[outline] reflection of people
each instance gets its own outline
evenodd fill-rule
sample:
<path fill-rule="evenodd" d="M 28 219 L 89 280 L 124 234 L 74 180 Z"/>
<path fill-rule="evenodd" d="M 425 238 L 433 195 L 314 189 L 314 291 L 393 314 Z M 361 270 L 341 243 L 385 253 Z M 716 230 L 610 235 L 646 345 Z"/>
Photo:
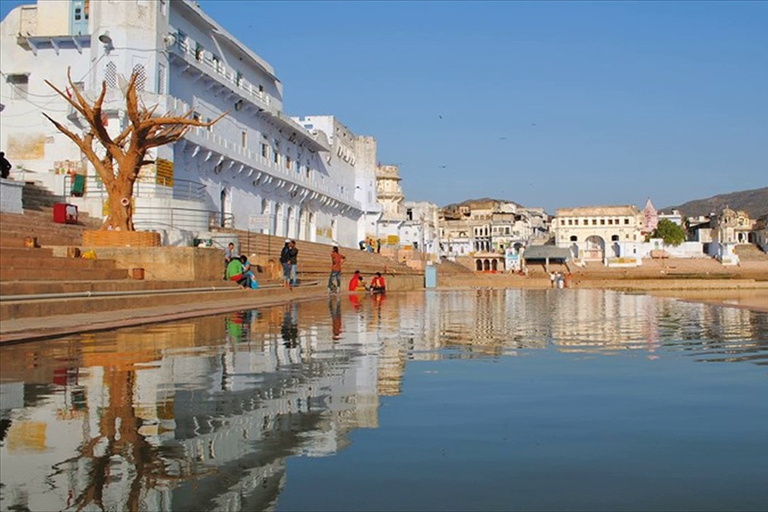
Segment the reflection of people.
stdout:
<path fill-rule="evenodd" d="M 251 317 L 251 311 L 241 311 L 235 313 L 226 319 L 227 333 L 233 342 L 241 342 L 247 340 L 249 336 Z"/>
<path fill-rule="evenodd" d="M 334 246 L 332 250 L 331 257 L 332 261 L 331 270 L 328 283 L 328 288 L 329 292 L 339 291 L 341 286 L 341 276 L 342 264 L 346 258 L 346 257 L 340 254 L 338 246 Z"/>
<path fill-rule="evenodd" d="M 370 288 L 371 294 L 383 294 L 386 290 L 386 285 L 385 281 L 380 272 L 377 272 L 371 282 Z"/>
<path fill-rule="evenodd" d="M 353 275 L 349 282 L 348 289 L 350 291 L 363 291 L 367 290 L 365 285 L 363 276 L 361 275 L 359 270 L 355 270 Z"/>
<path fill-rule="evenodd" d="M 285 305 L 283 323 L 281 329 L 282 338 L 286 347 L 290 348 L 294 348 L 298 346 L 298 330 L 296 318 L 296 304 Z"/>
<path fill-rule="evenodd" d="M 349 299 L 355 310 L 358 311 L 361 309 L 361 305 L 360 298 L 358 295 L 354 294 L 349 294 Z"/>
<path fill-rule="evenodd" d="M 331 297 L 328 302 L 329 310 L 331 315 L 332 323 L 333 340 L 339 340 L 342 329 L 341 306 L 340 300 L 336 297 Z"/>

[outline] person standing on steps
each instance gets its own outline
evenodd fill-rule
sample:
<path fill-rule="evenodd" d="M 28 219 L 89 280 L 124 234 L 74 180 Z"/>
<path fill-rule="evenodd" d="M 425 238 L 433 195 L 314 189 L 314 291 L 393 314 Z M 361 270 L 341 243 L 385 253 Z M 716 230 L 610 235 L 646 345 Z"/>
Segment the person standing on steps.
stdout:
<path fill-rule="evenodd" d="M 280 258 L 280 262 L 282 267 L 283 273 L 283 277 L 284 287 L 290 287 L 290 273 L 291 269 L 290 258 L 290 245 L 292 241 L 286 238 L 284 247 L 281 251 Z"/>
<path fill-rule="evenodd" d="M 12 167 L 11 163 L 5 158 L 5 152 L 0 152 L 0 174 L 3 179 L 8 179 L 10 174 Z"/>
<path fill-rule="evenodd" d="M 289 263 L 290 279 L 289 286 L 291 289 L 297 285 L 297 256 L 299 251 L 296 247 L 296 244 L 294 240 L 290 240 L 289 247 Z"/>
<path fill-rule="evenodd" d="M 331 270 L 328 283 L 328 292 L 340 292 L 341 278 L 342 264 L 346 258 L 346 257 L 340 254 L 338 246 L 334 246 L 332 250 L 331 257 L 332 261 Z"/>

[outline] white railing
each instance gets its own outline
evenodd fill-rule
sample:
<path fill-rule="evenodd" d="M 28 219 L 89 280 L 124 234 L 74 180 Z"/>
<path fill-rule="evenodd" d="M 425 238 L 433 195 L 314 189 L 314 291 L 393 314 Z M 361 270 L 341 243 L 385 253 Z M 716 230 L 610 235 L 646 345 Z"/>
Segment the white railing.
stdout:
<path fill-rule="evenodd" d="M 222 61 L 212 59 L 210 55 L 203 52 L 197 52 L 193 44 L 190 44 L 190 40 L 184 41 L 179 40 L 174 47 L 184 56 L 186 60 L 194 63 L 198 63 L 200 67 L 206 67 L 210 69 L 214 75 L 218 75 L 222 80 L 231 84 L 234 89 L 240 91 L 245 95 L 253 98 L 264 105 L 270 105 L 270 97 L 245 79 L 234 70 L 226 66 Z"/>
<path fill-rule="evenodd" d="M 172 185 L 164 183 L 164 178 L 151 177 L 141 177 L 135 182 L 133 198 L 161 198 L 205 202 L 206 187 L 202 184 L 186 180 L 174 179 Z M 103 183 L 97 176 L 85 176 L 84 197 L 104 197 L 108 194 Z M 71 197 L 74 183 L 74 179 L 65 179 L 63 193 L 64 197 Z"/>
<path fill-rule="evenodd" d="M 334 191 L 331 186 L 307 179 L 305 175 L 278 165 L 272 160 L 250 150 L 235 142 L 218 135 L 204 127 L 197 127 L 190 130 L 194 135 L 202 139 L 210 146 L 220 146 L 231 154 L 226 155 L 229 159 L 233 155 L 245 164 L 262 169 L 265 169 L 276 177 L 284 177 L 290 181 L 299 184 L 313 191 L 319 192 L 333 199 L 349 204 L 355 204 L 356 202 L 351 192 L 344 194 Z"/>

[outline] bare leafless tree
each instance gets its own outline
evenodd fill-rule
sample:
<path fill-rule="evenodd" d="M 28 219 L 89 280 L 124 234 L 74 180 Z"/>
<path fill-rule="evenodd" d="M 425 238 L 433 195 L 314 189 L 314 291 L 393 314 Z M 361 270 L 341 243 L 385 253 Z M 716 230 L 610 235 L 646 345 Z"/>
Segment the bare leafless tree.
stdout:
<path fill-rule="evenodd" d="M 73 91 L 73 97 L 46 80 L 47 84 L 68 102 L 87 122 L 89 129 L 84 135 L 78 135 L 49 116 L 43 113 L 59 130 L 77 144 L 96 170 L 106 188 L 108 196 L 108 215 L 101 228 L 134 232 L 132 200 L 135 182 L 142 167 L 155 162 L 146 159 L 147 150 L 175 142 L 181 138 L 190 127 L 210 127 L 224 117 L 226 113 L 214 120 L 206 122 L 191 118 L 192 110 L 180 116 L 171 112 L 155 116 L 158 105 L 148 108 L 139 100 L 136 88 L 137 74 L 133 73 L 125 92 L 128 123 L 124 130 L 114 138 L 108 133 L 103 105 L 107 90 L 106 82 L 102 83 L 100 95 L 92 104 L 74 84 L 68 70 L 69 90 Z M 100 156 L 94 148 L 94 140 L 104 148 L 104 155 Z"/>

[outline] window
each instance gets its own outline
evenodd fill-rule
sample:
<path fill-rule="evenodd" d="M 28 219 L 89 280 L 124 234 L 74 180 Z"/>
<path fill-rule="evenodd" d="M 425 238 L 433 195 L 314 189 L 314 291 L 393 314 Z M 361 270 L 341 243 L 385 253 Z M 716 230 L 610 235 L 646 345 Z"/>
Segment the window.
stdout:
<path fill-rule="evenodd" d="M 292 168 L 292 161 L 290 156 L 286 155 L 285 160 L 285 165 L 287 170 L 291 170 Z"/>
<path fill-rule="evenodd" d="M 406 214 L 407 220 L 412 221 L 413 219 L 413 211 L 410 207 L 406 210 Z"/>
<path fill-rule="evenodd" d="M 203 60 L 204 52 L 204 48 L 199 42 L 195 42 L 195 49 L 194 53 L 196 60 L 201 61 Z"/>
<path fill-rule="evenodd" d="M 596 219 L 592 219 L 592 225 L 597 225 L 597 221 Z"/>
<path fill-rule="evenodd" d="M 570 225 L 568 226 L 573 225 L 573 221 L 572 219 L 568 219 L 568 225 Z"/>
<path fill-rule="evenodd" d="M 241 131 L 241 143 L 243 147 L 247 147 L 247 131 Z"/>
<path fill-rule="evenodd" d="M 608 225 L 613 225 L 613 219 L 608 219 Z"/>
<path fill-rule="evenodd" d="M 629 224 L 629 219 L 627 218 L 624 219 L 624 224 L 627 225 Z"/>
<path fill-rule="evenodd" d="M 570 237 L 570 241 L 572 242 L 576 242 L 578 241 L 578 237 L 574 235 Z"/>
<path fill-rule="evenodd" d="M 268 145 L 263 143 L 261 145 L 261 156 L 264 158 L 268 158 L 269 156 L 269 154 Z"/>
<path fill-rule="evenodd" d="M 241 86 L 243 78 L 242 72 L 238 71 L 237 70 L 235 78 L 235 82 L 238 87 Z"/>
<path fill-rule="evenodd" d="M 279 153 L 277 149 L 273 149 L 272 156 L 273 154 L 273 161 L 275 164 L 279 164 L 280 162 L 280 157 Z"/>
<path fill-rule="evenodd" d="M 11 99 L 26 99 L 28 96 L 28 91 L 29 75 L 25 74 L 13 74 L 11 75 L 7 75 L 7 82 L 11 87 Z"/>
<path fill-rule="evenodd" d="M 146 83 L 146 74 L 145 67 L 141 64 L 137 64 L 133 66 L 132 75 L 135 74 L 136 76 L 135 86 L 137 91 L 144 91 Z"/>
<path fill-rule="evenodd" d="M 619 235 L 612 235 L 611 240 L 615 242 L 619 241 L 620 238 Z"/>
<path fill-rule="evenodd" d="M 605 225 L 605 219 L 600 219 L 600 225 Z"/>
<path fill-rule="evenodd" d="M 108 88 L 117 88 L 117 77 L 116 64 L 111 61 L 106 64 L 104 74 L 104 79 L 106 83 Z"/>

